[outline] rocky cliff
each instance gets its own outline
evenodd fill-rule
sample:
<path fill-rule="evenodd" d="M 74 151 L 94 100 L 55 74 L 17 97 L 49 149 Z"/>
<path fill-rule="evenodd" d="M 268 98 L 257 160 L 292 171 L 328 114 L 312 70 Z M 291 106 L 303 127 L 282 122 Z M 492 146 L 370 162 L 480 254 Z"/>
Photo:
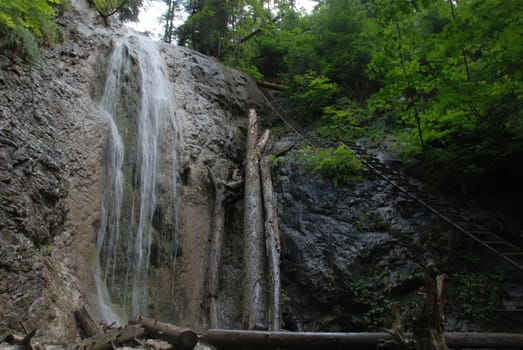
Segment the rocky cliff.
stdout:
<path fill-rule="evenodd" d="M 319 331 L 378 331 L 384 327 L 391 327 L 397 310 L 402 326 L 409 330 L 420 315 L 426 292 L 426 280 L 445 272 L 444 314 L 446 331 L 521 331 L 521 316 L 518 310 L 522 304 L 522 290 L 517 286 L 522 274 L 472 242 L 388 182 L 368 171 L 354 185 L 336 187 L 331 180 L 313 172 L 294 151 L 274 161 L 274 176 L 278 193 L 282 248 L 281 256 L 283 327 L 290 330 Z M 462 209 L 470 217 L 480 217 L 485 222 L 497 220 L 489 213 L 471 207 Z M 402 164 L 397 157 L 374 150 L 368 151 L 377 153 L 393 167 L 398 168 Z M 292 138 L 279 141 L 281 149 L 290 143 L 301 144 L 300 138 Z M 449 205 L 458 205 L 450 197 L 440 196 Z"/>
<path fill-rule="evenodd" d="M 39 328 L 39 334 L 55 340 L 71 340 L 77 336 L 72 312 L 85 303 L 97 314 L 94 274 L 96 234 L 100 226 L 102 195 L 104 179 L 104 151 L 109 131 L 108 121 L 100 107 L 100 100 L 106 79 L 110 56 L 116 41 L 128 31 L 117 23 L 105 29 L 84 1 L 72 1 L 72 10 L 58 19 L 67 34 L 65 42 L 45 51 L 41 60 L 31 66 L 5 54 L 0 54 L 0 199 L 0 311 L 0 331 L 20 330 L 20 320 L 29 328 Z M 213 202 L 209 171 L 223 182 L 238 175 L 243 156 L 244 125 L 248 108 L 261 108 L 262 97 L 251 79 L 208 58 L 186 49 L 158 44 L 166 66 L 183 138 L 180 173 L 183 184 L 179 239 L 178 258 L 175 280 L 177 313 L 166 316 L 162 303 L 173 302 L 165 300 L 149 307 L 150 315 L 199 328 L 205 327 L 206 317 L 202 305 L 204 296 L 205 260 Z M 169 277 L 160 277 L 154 287 L 160 295 Z M 130 94 L 129 104 L 139 104 Z"/>

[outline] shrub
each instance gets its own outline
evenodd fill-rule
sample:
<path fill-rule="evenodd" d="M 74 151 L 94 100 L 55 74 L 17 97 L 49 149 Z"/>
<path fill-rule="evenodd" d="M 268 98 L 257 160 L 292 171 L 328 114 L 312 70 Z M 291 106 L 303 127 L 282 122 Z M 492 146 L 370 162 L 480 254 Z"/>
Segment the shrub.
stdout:
<path fill-rule="evenodd" d="M 499 287 L 497 282 L 488 278 L 483 275 L 470 273 L 472 274 L 464 274 L 460 276 L 458 285 L 456 291 L 456 297 L 464 315 L 473 320 L 482 321 L 486 321 L 496 307 L 499 301 Z"/>
<path fill-rule="evenodd" d="M 341 145 L 334 150 L 332 149 L 325 149 L 314 151 L 309 147 L 306 147 L 299 151 L 297 155 L 297 159 L 305 164 L 314 171 L 315 171 L 332 180 L 335 186 L 346 185 L 352 185 L 361 180 L 362 178 L 361 174 L 363 170 L 363 165 L 350 149 L 345 148 L 345 146 Z"/>

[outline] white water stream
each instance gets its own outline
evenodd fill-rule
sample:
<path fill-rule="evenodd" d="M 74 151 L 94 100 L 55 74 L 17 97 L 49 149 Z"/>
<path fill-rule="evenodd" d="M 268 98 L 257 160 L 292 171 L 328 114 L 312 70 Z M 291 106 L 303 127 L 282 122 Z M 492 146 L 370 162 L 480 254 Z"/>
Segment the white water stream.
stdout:
<path fill-rule="evenodd" d="M 160 232 L 155 232 L 153 220 L 158 210 L 159 195 L 172 197 L 167 203 L 177 203 L 177 144 L 178 134 L 173 101 L 165 68 L 156 43 L 145 37 L 130 33 L 116 43 L 110 63 L 103 95 L 100 104 L 109 121 L 110 135 L 106 146 L 105 167 L 105 183 L 103 193 L 100 227 L 97 238 L 97 261 L 96 265 L 98 298 L 101 310 L 107 321 L 125 322 L 128 317 L 148 314 L 147 306 L 155 301 L 150 300 L 151 274 L 152 245 L 154 240 L 158 241 Z M 159 191 L 161 176 L 167 175 L 160 171 L 163 152 L 168 152 L 172 166 L 167 176 L 171 176 L 169 191 Z M 140 102 L 134 116 L 131 109 L 125 109 L 134 96 L 128 96 L 128 92 L 134 90 L 125 87 L 133 83 L 139 88 Z M 168 210 L 177 223 L 177 205 L 172 205 Z M 169 232 L 173 238 L 177 232 Z M 136 78 L 142 83 L 137 85 Z"/>

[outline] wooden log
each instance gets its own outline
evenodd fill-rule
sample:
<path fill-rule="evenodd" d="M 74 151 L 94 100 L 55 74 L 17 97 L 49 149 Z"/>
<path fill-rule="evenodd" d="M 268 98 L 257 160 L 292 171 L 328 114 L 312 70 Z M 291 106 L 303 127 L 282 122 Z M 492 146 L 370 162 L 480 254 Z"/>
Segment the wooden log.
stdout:
<path fill-rule="evenodd" d="M 260 87 L 278 91 L 286 91 L 287 89 L 287 87 L 282 85 L 266 81 L 258 81 L 257 83 Z"/>
<path fill-rule="evenodd" d="M 202 335 L 202 340 L 214 346 L 228 348 L 238 348 L 242 346 L 297 348 L 303 349 L 307 348 L 328 349 L 347 349 L 351 348 L 361 350 L 374 349 L 383 342 L 391 342 L 395 339 L 388 333 L 347 333 L 277 332 L 212 329 Z M 523 334 L 509 333 L 445 333 L 445 341 L 450 348 L 471 349 L 482 349 L 523 348 Z M 410 333 L 405 336 L 412 336 Z"/>
<path fill-rule="evenodd" d="M 84 305 L 82 308 L 74 312 L 75 317 L 80 327 L 82 332 L 83 338 L 88 338 L 99 335 L 103 333 L 98 325 L 89 313 Z"/>
<path fill-rule="evenodd" d="M 100 350 L 113 349 L 114 346 L 131 341 L 135 338 L 142 337 L 145 333 L 145 329 L 142 327 L 134 325 L 130 325 L 121 329 L 115 329 L 103 334 L 89 338 L 77 343 L 71 345 L 68 349 L 77 350 Z"/>
<path fill-rule="evenodd" d="M 278 157 L 284 155 L 297 145 L 294 143 L 289 143 L 276 149 L 273 149 L 276 147 L 273 147 L 272 154 L 274 157 Z"/>
<path fill-rule="evenodd" d="M 178 327 L 170 324 L 159 322 L 155 320 L 140 317 L 132 322 L 138 322 L 146 330 L 149 335 L 166 341 L 173 345 L 178 350 L 192 350 L 198 341 L 198 337 L 196 333 L 189 328 L 183 327 Z"/>
<path fill-rule="evenodd" d="M 25 337 L 15 334 L 7 334 L 9 335 L 5 335 L 3 339 L 0 339 L 0 343 L 5 342 L 9 344 L 12 344 L 23 345 Z"/>
<path fill-rule="evenodd" d="M 223 237 L 225 225 L 225 212 L 224 208 L 225 196 L 224 186 L 221 182 L 217 181 L 210 169 L 208 169 L 210 178 L 214 189 L 214 204 L 210 236 L 211 236 L 208 265 L 207 280 L 207 287 L 209 315 L 210 328 L 215 328 L 219 327 L 219 314 L 217 308 L 217 302 L 219 287 L 219 268 L 221 261 L 221 254 L 223 242 Z"/>
<path fill-rule="evenodd" d="M 256 147 L 257 145 L 257 118 L 255 110 L 250 110 L 247 140 L 247 149 L 245 171 L 244 200 L 244 219 L 243 223 L 244 235 L 244 249 L 243 253 L 244 265 L 244 285 L 242 311 L 242 322 L 244 327 L 248 329 L 266 329 L 266 283 L 264 271 L 266 255 L 265 254 L 263 212 L 259 164 Z"/>
<path fill-rule="evenodd" d="M 281 286 L 280 271 L 280 237 L 277 212 L 276 209 L 276 201 L 273 190 L 272 179 L 269 161 L 267 157 L 263 157 L 260 165 L 261 171 L 264 207 L 265 211 L 265 229 L 266 247 L 268 255 L 268 262 L 270 274 L 269 287 L 270 291 L 269 302 L 269 330 L 274 331 L 279 331 L 281 322 L 280 301 Z"/>
<path fill-rule="evenodd" d="M 256 153 L 259 160 L 265 153 L 266 153 L 270 150 L 272 143 L 271 144 L 272 135 L 269 129 L 266 129 L 263 133 L 256 145 Z"/>

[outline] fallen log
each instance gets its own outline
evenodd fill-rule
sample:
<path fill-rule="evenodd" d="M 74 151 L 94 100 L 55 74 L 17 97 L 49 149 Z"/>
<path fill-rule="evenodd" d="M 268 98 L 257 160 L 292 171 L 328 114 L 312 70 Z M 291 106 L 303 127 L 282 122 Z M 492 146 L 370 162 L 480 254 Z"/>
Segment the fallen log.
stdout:
<path fill-rule="evenodd" d="M 125 343 L 131 341 L 135 338 L 142 337 L 145 333 L 145 329 L 142 327 L 133 325 L 129 325 L 121 329 L 115 329 L 103 334 L 98 335 L 81 341 L 70 346 L 69 349 L 76 350 L 100 350 L 113 349 L 117 345 Z"/>
<path fill-rule="evenodd" d="M 287 87 L 282 85 L 266 81 L 258 81 L 257 83 L 260 87 L 278 91 L 286 91 L 287 89 Z"/>
<path fill-rule="evenodd" d="M 221 260 L 221 254 L 225 222 L 225 212 L 224 208 L 225 196 L 224 185 L 215 178 L 211 170 L 208 169 L 210 178 L 214 189 L 214 204 L 211 228 L 211 237 L 208 266 L 207 287 L 209 314 L 209 321 L 211 329 L 219 327 L 219 321 L 218 316 L 217 303 L 219 284 L 219 268 Z"/>
<path fill-rule="evenodd" d="M 280 238 L 277 213 L 276 210 L 276 200 L 274 196 L 270 166 L 269 162 L 267 157 L 263 157 L 260 164 L 262 181 L 263 198 L 265 213 L 265 227 L 266 247 L 268 255 L 268 262 L 270 274 L 269 287 L 270 292 L 269 323 L 269 330 L 274 331 L 279 331 L 281 322 L 280 317 L 280 295 L 281 289 L 280 270 L 279 266 L 280 260 Z"/>
<path fill-rule="evenodd" d="M 103 332 L 91 316 L 84 305 L 81 309 L 74 311 L 74 315 L 79 325 L 82 332 L 83 338 L 88 338 L 102 334 Z"/>
<path fill-rule="evenodd" d="M 292 142 L 293 143 L 288 143 L 284 145 L 277 148 L 276 147 L 276 146 L 273 147 L 272 154 L 273 157 L 279 157 L 284 155 L 291 150 L 296 146 L 296 144 Z"/>
<path fill-rule="evenodd" d="M 242 346 L 275 347 L 291 348 L 344 349 L 352 348 L 361 350 L 374 349 L 383 342 L 393 342 L 394 338 L 390 333 L 346 333 L 278 332 L 213 329 L 202 335 L 202 340 L 214 346 L 228 348 L 238 348 Z M 450 348 L 469 349 L 482 349 L 523 348 L 523 334 L 511 333 L 453 333 L 445 333 L 445 341 Z M 413 335 L 406 334 L 407 338 Z"/>
<path fill-rule="evenodd" d="M 144 318 L 141 316 L 131 322 L 142 326 L 150 336 L 167 341 L 171 344 L 178 350 L 192 350 L 198 341 L 198 337 L 195 332 L 188 328 L 175 326 L 170 324 L 159 322 L 155 320 Z"/>
<path fill-rule="evenodd" d="M 266 283 L 264 274 L 265 268 L 265 260 L 266 255 L 265 251 L 264 236 L 263 212 L 260 177 L 259 162 L 257 154 L 257 118 L 255 110 L 250 110 L 249 115 L 249 121 L 247 139 L 247 146 L 245 172 L 244 199 L 244 259 L 244 284 L 242 314 L 242 322 L 245 328 L 250 329 L 266 329 Z"/>

